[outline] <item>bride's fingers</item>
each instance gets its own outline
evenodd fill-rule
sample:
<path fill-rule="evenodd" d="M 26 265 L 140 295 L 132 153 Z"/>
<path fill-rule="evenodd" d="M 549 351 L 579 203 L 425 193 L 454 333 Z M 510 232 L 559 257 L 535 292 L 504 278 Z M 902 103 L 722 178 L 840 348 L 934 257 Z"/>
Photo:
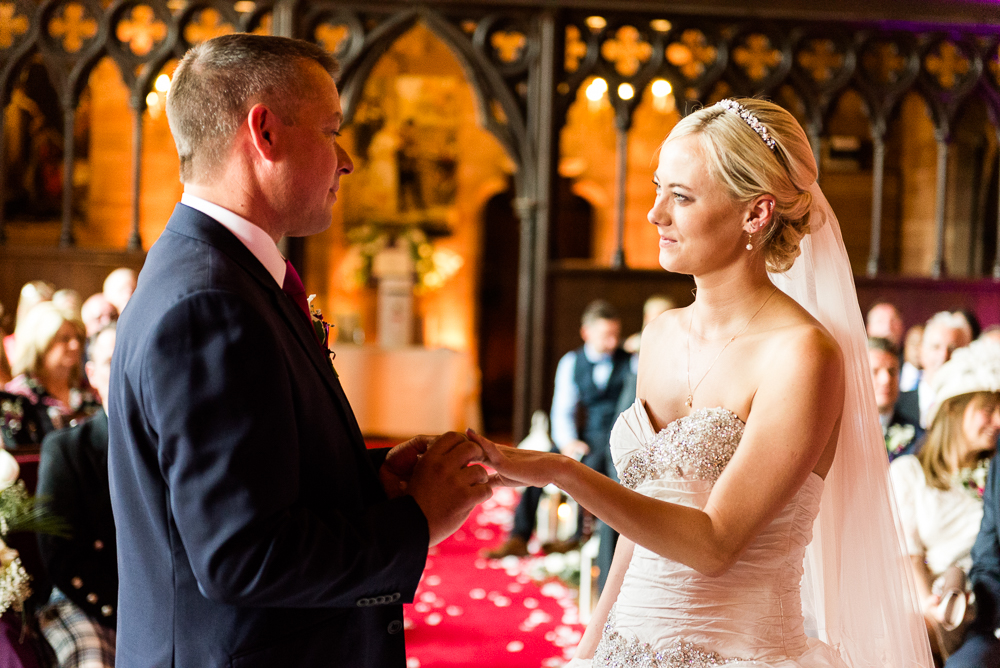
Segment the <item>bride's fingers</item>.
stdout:
<path fill-rule="evenodd" d="M 471 440 L 479 445 L 483 450 L 488 461 L 495 462 L 503 457 L 497 445 L 471 429 L 467 429 L 467 435 Z"/>

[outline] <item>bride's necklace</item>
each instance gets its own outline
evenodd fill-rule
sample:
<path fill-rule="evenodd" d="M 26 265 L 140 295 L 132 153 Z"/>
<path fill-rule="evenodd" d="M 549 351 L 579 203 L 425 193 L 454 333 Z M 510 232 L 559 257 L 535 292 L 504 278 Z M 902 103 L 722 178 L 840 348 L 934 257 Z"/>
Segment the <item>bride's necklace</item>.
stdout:
<path fill-rule="evenodd" d="M 706 370 L 699 381 L 692 388 L 690 372 L 691 368 L 691 335 L 693 319 L 693 304 L 692 307 L 692 314 L 689 322 L 689 326 L 687 346 L 687 380 L 688 394 L 684 404 L 689 408 L 692 408 L 694 394 L 728 346 L 739 336 L 744 333 L 755 318 L 769 301 L 777 289 L 776 285 L 768 296 L 743 327 L 726 342 Z"/>

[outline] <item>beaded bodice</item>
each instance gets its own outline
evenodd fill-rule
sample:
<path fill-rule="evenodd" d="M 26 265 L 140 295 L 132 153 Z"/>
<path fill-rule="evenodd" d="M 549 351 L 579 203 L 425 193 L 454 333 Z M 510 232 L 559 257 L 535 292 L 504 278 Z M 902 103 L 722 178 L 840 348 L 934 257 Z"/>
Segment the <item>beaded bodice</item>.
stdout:
<path fill-rule="evenodd" d="M 615 614 L 605 629 L 594 666 L 669 668 L 703 668 L 720 665 L 768 665 L 772 660 L 799 659 L 816 650 L 824 654 L 824 666 L 842 666 L 831 647 L 815 649 L 805 635 L 800 590 L 804 557 L 823 490 L 823 480 L 813 473 L 783 510 L 756 536 L 735 565 L 721 575 L 709 576 L 636 545 L 615 605 Z M 705 508 L 716 482 L 740 446 L 745 424 L 730 410 L 723 408 L 701 408 L 655 432 L 641 401 L 637 401 L 617 421 L 611 435 L 611 453 L 623 484 L 648 497 L 694 508 Z"/>
<path fill-rule="evenodd" d="M 644 481 L 668 475 L 680 479 L 699 480 L 715 482 L 735 452 L 743 434 L 744 424 L 734 413 L 724 408 L 698 408 L 689 415 L 672 422 L 631 455 L 620 476 L 623 485 L 634 490 Z"/>

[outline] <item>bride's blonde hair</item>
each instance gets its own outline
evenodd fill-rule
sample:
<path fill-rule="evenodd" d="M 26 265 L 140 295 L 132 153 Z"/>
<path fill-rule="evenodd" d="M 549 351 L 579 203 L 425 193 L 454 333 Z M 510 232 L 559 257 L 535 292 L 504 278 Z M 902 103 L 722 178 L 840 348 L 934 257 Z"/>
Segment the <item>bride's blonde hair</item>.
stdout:
<path fill-rule="evenodd" d="M 779 106 L 765 100 L 742 98 L 734 100 L 753 114 L 774 140 L 774 149 L 737 113 L 717 104 L 694 112 L 684 118 L 673 128 L 664 143 L 677 138 L 697 134 L 705 138 L 710 172 L 726 187 L 737 201 L 748 204 L 760 195 L 771 194 L 776 200 L 771 223 L 763 231 L 763 236 L 753 241 L 754 248 L 763 254 L 768 271 L 776 273 L 787 272 L 800 252 L 798 243 L 809 230 L 809 214 L 813 199 L 807 189 L 817 178 L 817 169 L 811 145 L 803 129 L 793 116 Z"/>

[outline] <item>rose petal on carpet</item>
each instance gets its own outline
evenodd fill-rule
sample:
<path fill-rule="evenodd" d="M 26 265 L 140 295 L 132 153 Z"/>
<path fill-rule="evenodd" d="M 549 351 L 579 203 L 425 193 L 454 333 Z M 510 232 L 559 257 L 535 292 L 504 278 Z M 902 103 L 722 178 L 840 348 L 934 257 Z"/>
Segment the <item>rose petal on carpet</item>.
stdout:
<path fill-rule="evenodd" d="M 485 560 L 478 555 L 481 548 L 494 546 L 506 536 L 519 495 L 513 490 L 499 489 L 490 500 L 477 507 L 459 531 L 430 550 L 426 567 L 413 603 L 403 606 L 407 652 L 407 668 L 555 668 L 563 666 L 572 655 L 585 627 L 580 623 L 575 591 L 554 578 L 540 583 L 528 575 L 533 560 L 509 558 L 501 561 Z"/>

